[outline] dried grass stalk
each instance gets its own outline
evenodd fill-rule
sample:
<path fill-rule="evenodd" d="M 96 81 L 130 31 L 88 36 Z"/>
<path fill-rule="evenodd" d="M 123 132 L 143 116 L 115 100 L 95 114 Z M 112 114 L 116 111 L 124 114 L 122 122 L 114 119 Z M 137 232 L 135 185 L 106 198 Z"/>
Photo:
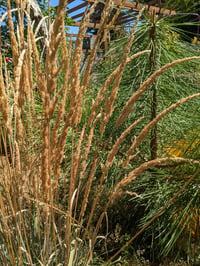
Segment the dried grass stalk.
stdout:
<path fill-rule="evenodd" d="M 123 1 L 120 1 L 120 4 L 116 12 L 109 23 L 108 23 L 107 27 L 105 27 L 101 43 L 102 45 L 102 43 L 107 41 L 108 35 L 111 28 L 114 24 L 119 15 L 120 14 L 125 2 L 125 0 L 121 0 Z"/>
<path fill-rule="evenodd" d="M 56 54 L 62 40 L 62 35 L 60 31 L 64 22 L 65 11 L 66 7 L 67 1 L 61 1 L 59 7 L 58 5 L 57 14 L 55 20 L 51 28 L 53 29 L 50 32 L 50 39 L 48 43 L 47 41 L 47 48 L 46 61 L 45 70 L 46 74 L 47 90 L 50 95 L 52 95 L 55 91 L 57 87 L 57 81 L 56 77 L 62 67 L 62 63 L 59 68 L 56 62 L 57 58 Z"/>
<path fill-rule="evenodd" d="M 22 5 L 17 4 L 18 10 L 18 22 L 19 36 L 18 40 L 19 48 L 20 53 L 24 48 L 25 44 L 24 43 L 24 22 L 23 24 L 24 17 L 24 11 L 26 3 L 25 2 L 27 1 L 24 1 L 24 2 L 20 4 Z"/>
<path fill-rule="evenodd" d="M 12 243 L 12 231 L 11 231 L 9 226 L 9 222 L 7 218 L 8 216 L 9 218 L 8 208 L 9 207 L 5 206 L 4 200 L 2 196 L 3 196 L 1 192 L 0 194 L 0 206 L 2 218 L 2 223 L 5 235 L 6 242 L 9 243 L 7 251 L 10 259 L 10 263 L 13 265 L 15 265 L 16 264 L 15 257 L 14 253 L 15 254 Z"/>
<path fill-rule="evenodd" d="M 150 131 L 153 127 L 154 125 L 158 123 L 158 121 L 168 114 L 170 111 L 176 108 L 181 104 L 185 103 L 185 102 L 190 100 L 196 97 L 199 97 L 200 95 L 200 93 L 199 93 L 187 97 L 180 100 L 176 103 L 172 105 L 168 108 L 159 114 L 158 114 L 156 118 L 154 119 L 146 126 L 144 128 L 140 133 L 138 137 L 135 140 L 129 149 L 128 148 L 127 154 L 127 158 L 124 163 L 123 166 L 124 167 L 126 167 L 128 164 L 130 160 L 132 154 L 135 148 L 138 147 L 145 138 Z"/>
<path fill-rule="evenodd" d="M 36 78 L 37 87 L 40 93 L 43 103 L 45 102 L 45 96 L 47 91 L 46 84 L 46 79 L 44 74 L 43 74 L 40 62 L 40 59 L 37 47 L 36 42 L 33 31 L 33 26 L 31 25 L 30 16 L 26 12 L 27 17 L 29 33 L 28 38 L 28 42 L 31 41 L 31 45 L 33 54 L 34 64 L 35 70 L 37 74 L 37 80 Z"/>
<path fill-rule="evenodd" d="M 20 153 L 18 144 L 15 140 L 15 171 L 17 178 L 19 178 L 22 172 L 21 173 L 22 168 L 21 170 L 21 164 Z M 22 183 L 19 185 L 23 185 L 23 183 L 19 182 Z"/>
<path fill-rule="evenodd" d="M 71 105 L 73 105 L 73 104 L 76 99 L 76 98 L 80 93 L 80 81 L 79 79 L 81 62 L 82 48 L 83 39 L 85 35 L 87 27 L 87 22 L 88 24 L 91 15 L 94 11 L 98 3 L 98 1 L 95 1 L 95 2 L 90 9 L 88 13 L 86 12 L 83 17 L 82 20 L 77 37 L 75 44 L 75 48 L 72 61 L 71 72 L 70 74 L 72 78 L 71 83 L 71 96 L 70 94 L 71 101 Z"/>
<path fill-rule="evenodd" d="M 80 164 L 81 155 L 81 146 L 83 141 L 85 130 L 85 126 L 84 126 L 81 132 L 78 143 L 75 154 L 73 155 L 71 163 L 71 170 L 70 187 L 70 194 L 75 192 L 74 191 L 76 186 L 77 178 L 78 169 Z M 69 196 L 69 200 L 71 200 L 70 198 Z"/>
<path fill-rule="evenodd" d="M 61 135 L 59 140 L 57 149 L 56 150 L 54 162 L 55 162 L 54 171 L 54 188 L 57 186 L 57 182 L 60 175 L 60 165 L 62 161 L 64 150 L 66 143 L 66 137 L 68 133 L 69 128 L 69 124 L 65 123 L 64 127 L 63 127 Z"/>
<path fill-rule="evenodd" d="M 30 92 L 26 94 L 30 95 L 31 100 L 34 101 L 33 96 L 33 90 L 32 92 L 33 86 L 33 79 L 32 62 L 32 52 L 31 35 L 31 29 L 30 20 L 28 21 L 27 30 L 27 70 L 28 80 L 29 84 Z M 28 12 L 27 10 L 28 14 L 27 12 L 28 15 L 30 12 L 30 6 L 28 6 Z M 34 107 L 34 104 L 31 105 Z"/>
<path fill-rule="evenodd" d="M 86 87 L 87 87 L 91 77 L 91 75 L 90 75 L 94 60 L 95 60 L 96 52 L 99 46 L 100 41 L 102 37 L 102 34 L 106 27 L 110 28 L 112 25 L 112 23 L 109 24 L 111 25 L 107 25 L 107 22 L 111 12 L 113 8 L 113 5 L 111 0 L 107 0 L 109 1 L 106 1 L 105 6 L 101 15 L 101 20 L 100 20 L 98 32 L 91 52 L 87 61 L 86 69 L 85 70 L 83 79 L 82 83 L 83 91 L 84 91 Z M 113 21 L 114 24 L 116 17 Z"/>
<path fill-rule="evenodd" d="M 141 9 L 138 15 L 127 41 L 127 43 L 124 49 L 124 54 L 122 58 L 119 70 L 119 72 L 113 85 L 113 86 L 110 97 L 106 99 L 105 106 L 105 113 L 101 120 L 101 134 L 103 134 L 105 130 L 106 125 L 108 122 L 114 110 L 114 109 L 113 105 L 117 95 L 118 89 L 120 84 L 124 69 L 126 65 L 127 61 L 134 38 L 135 34 L 135 31 L 141 16 L 143 12 L 143 9 Z"/>
<path fill-rule="evenodd" d="M 62 40 L 63 52 L 63 56 L 65 61 L 64 66 L 64 83 L 61 88 L 56 94 L 53 99 L 52 102 L 55 108 L 57 107 L 58 110 L 55 123 L 52 132 L 52 147 L 51 145 L 52 163 L 53 161 L 55 156 L 54 156 L 56 149 L 56 145 L 58 141 L 58 131 L 59 127 L 64 115 L 66 102 L 66 99 L 69 92 L 69 87 L 68 83 L 69 79 L 70 63 L 72 47 L 72 39 L 70 39 L 69 47 L 67 49 L 66 42 L 66 35 L 64 26 L 64 22 L 63 21 L 62 30 Z M 63 95 L 60 103 L 58 107 L 57 103 L 59 98 L 62 92 L 64 94 Z M 64 139 L 66 136 L 63 131 L 61 134 Z M 61 150 L 65 149 L 64 148 L 64 146 L 58 148 Z"/>
<path fill-rule="evenodd" d="M 121 67 L 121 63 L 110 75 L 106 80 L 104 84 L 101 89 L 100 89 L 96 98 L 91 108 L 91 114 L 88 120 L 88 122 L 89 126 L 90 126 L 94 119 L 97 113 L 97 109 L 99 105 L 104 99 L 104 94 L 105 92 L 109 87 L 112 83 L 114 79 L 119 73 Z M 130 62 L 137 57 L 146 53 L 148 53 L 151 51 L 149 50 L 145 50 L 137 53 L 128 58 L 127 59 L 126 64 Z M 115 127 L 119 126 L 121 124 L 116 123 Z"/>
<path fill-rule="evenodd" d="M 89 154 L 93 138 L 94 134 L 94 129 L 95 131 L 96 124 L 100 117 L 100 115 L 99 115 L 94 122 L 90 130 L 90 131 L 87 141 L 85 148 L 85 151 L 83 157 L 82 163 L 81 165 L 80 180 L 84 178 L 84 174 L 87 166 L 88 153 Z"/>
<path fill-rule="evenodd" d="M 112 164 L 115 156 L 117 153 L 121 144 L 125 138 L 131 131 L 143 118 L 144 117 L 141 117 L 126 129 L 117 140 L 113 146 L 107 157 L 107 160 L 105 164 L 107 168 L 111 167 Z"/>
<path fill-rule="evenodd" d="M 174 158 L 160 158 L 146 162 L 142 164 L 137 168 L 132 171 L 127 175 L 125 175 L 115 188 L 115 192 L 114 192 L 113 196 L 116 197 L 123 187 L 128 185 L 132 182 L 140 175 L 146 170 L 155 166 L 165 165 L 173 162 L 176 163 L 189 163 L 200 164 L 200 162 L 194 160 L 178 157 Z"/>
<path fill-rule="evenodd" d="M 105 168 L 103 164 L 99 165 L 101 166 L 102 175 L 101 176 L 97 192 L 96 191 L 96 196 L 93 202 L 90 213 L 87 223 L 86 229 L 83 235 L 83 238 L 82 239 L 84 240 L 86 236 L 90 225 L 94 214 L 95 208 L 99 199 L 100 192 L 102 191 L 103 182 L 105 181 L 107 172 L 108 170 L 109 169 Z"/>
<path fill-rule="evenodd" d="M 8 24 L 10 33 L 11 45 L 13 61 L 14 68 L 17 65 L 18 61 L 19 53 L 18 49 L 18 45 L 15 34 L 14 29 L 13 21 L 12 20 L 11 9 L 10 0 L 7 0 L 7 6 L 8 14 L 7 12 L 8 18 Z"/>
<path fill-rule="evenodd" d="M 178 64 L 192 60 L 199 60 L 200 58 L 199 56 L 195 56 L 193 57 L 189 57 L 181 59 L 179 59 L 167 64 L 156 71 L 147 79 L 133 95 L 128 101 L 122 111 L 117 120 L 116 124 L 121 124 L 128 116 L 131 113 L 133 104 L 134 104 L 149 86 L 153 83 L 156 78 L 162 74 L 168 69 Z"/>
<path fill-rule="evenodd" d="M 15 90 L 18 95 L 19 91 L 20 79 L 22 72 L 22 68 L 25 54 L 26 50 L 24 49 L 20 54 L 19 59 L 18 57 L 18 62 L 16 66 L 15 77 Z M 18 103 L 18 98 L 17 101 Z"/>
<path fill-rule="evenodd" d="M 43 200 L 46 202 L 50 201 L 49 200 L 49 191 L 51 183 L 50 166 L 50 134 L 49 129 L 50 131 L 49 124 L 49 117 L 45 116 L 44 119 L 43 128 L 42 139 L 43 137 L 42 154 L 41 175 L 42 186 L 43 196 Z"/>
<path fill-rule="evenodd" d="M 83 220 L 83 216 L 84 218 L 85 211 L 87 207 L 89 194 L 91 190 L 92 181 L 93 181 L 98 161 L 97 159 L 94 159 L 92 166 L 92 168 L 90 172 L 90 174 L 88 178 L 86 187 L 83 200 L 81 206 L 81 210 L 79 216 L 79 222 L 82 226 Z"/>
<path fill-rule="evenodd" d="M 9 102 L 5 89 L 4 80 L 2 69 L 2 59 L 1 50 L 0 52 L 0 111 L 2 114 L 2 115 L 6 129 L 9 135 L 11 135 L 12 132 L 11 123 L 10 111 Z"/>

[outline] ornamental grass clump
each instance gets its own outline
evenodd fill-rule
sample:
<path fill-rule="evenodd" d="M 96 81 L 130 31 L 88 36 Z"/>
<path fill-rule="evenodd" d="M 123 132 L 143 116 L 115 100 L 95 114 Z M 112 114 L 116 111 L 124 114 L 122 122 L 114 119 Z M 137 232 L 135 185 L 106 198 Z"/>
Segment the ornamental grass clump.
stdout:
<path fill-rule="evenodd" d="M 108 209 L 114 200 L 125 193 L 135 194 L 125 190 L 133 181 L 151 167 L 175 164 L 188 164 L 193 165 L 192 174 L 199 165 L 199 161 L 194 159 L 178 157 L 174 158 L 167 156 L 141 162 L 138 158 L 140 146 L 153 127 L 170 112 L 181 104 L 199 97 L 199 93 L 184 97 L 161 112 L 150 123 L 145 123 L 143 115 L 131 121 L 127 119 L 133 111 L 137 113 L 136 103 L 141 96 L 159 76 L 176 65 L 189 61 L 199 60 L 200 56 L 192 56 L 175 60 L 157 69 L 147 77 L 125 102 L 121 110 L 117 111 L 117 118 L 113 115 L 116 111 L 116 101 L 120 96 L 119 91 L 127 66 L 135 60 L 150 53 L 150 49 L 145 49 L 132 54 L 131 51 L 138 25 L 144 10 L 140 10 L 133 26 L 125 41 L 120 61 L 101 84 L 96 84 L 93 71 L 98 49 L 108 37 L 110 30 L 115 28 L 115 21 L 124 5 L 122 1 L 113 18 L 109 20 L 112 11 L 116 9 L 111 0 L 106 1 L 94 45 L 87 59 L 85 68 L 81 72 L 83 55 L 82 46 L 90 17 L 99 1 L 95 1 L 93 5 L 85 11 L 73 49 L 72 39 L 67 38 L 64 20 L 66 13 L 67 1 L 60 0 L 57 10 L 57 15 L 53 21 L 43 18 L 38 25 L 30 16 L 30 1 L 16 1 L 17 14 L 14 21 L 12 8 L 9 0 L 7 0 L 7 13 L 0 18 L 1 25 L 8 16 L 8 22 L 12 55 L 12 71 L 8 71 L 7 62 L 0 51 L 0 92 L 1 144 L 0 173 L 1 177 L 0 210 L 0 264 L 5 265 L 79 265 L 102 264 L 101 257 L 94 252 L 96 245 L 100 239 L 104 239 L 106 244 L 106 236 L 100 236 L 100 229 L 107 214 Z M 127 137 L 134 132 L 138 125 L 142 128 L 140 132 L 128 146 L 121 157 L 120 150 Z M 101 214 L 94 224 L 94 217 L 100 198 L 106 189 L 108 192 L 105 206 L 101 206 Z M 39 29 L 43 23 L 47 23 L 48 34 L 44 36 L 39 36 Z M 114 136 L 122 124 L 127 124 L 126 128 L 118 134 L 118 138 L 114 141 Z M 39 41 L 42 37 L 45 44 L 42 51 Z M 118 174 L 113 177 L 112 172 L 113 166 Z M 109 129 L 111 120 L 114 124 L 113 129 Z M 112 178 L 112 187 L 108 184 Z"/>

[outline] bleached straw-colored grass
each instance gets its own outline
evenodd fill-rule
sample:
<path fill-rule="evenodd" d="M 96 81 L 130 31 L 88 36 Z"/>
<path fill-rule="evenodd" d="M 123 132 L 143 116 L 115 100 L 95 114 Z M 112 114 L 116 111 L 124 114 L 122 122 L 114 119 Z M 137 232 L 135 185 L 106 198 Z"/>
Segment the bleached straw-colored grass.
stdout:
<path fill-rule="evenodd" d="M 89 86 L 96 86 L 91 82 L 93 76 L 92 69 L 98 47 L 105 38 L 113 26 L 124 1 L 110 23 L 107 19 L 113 8 L 112 1 L 107 1 L 102 15 L 98 33 L 84 72 L 81 77 L 82 43 L 87 29 L 86 25 L 98 2 L 96 1 L 91 9 L 85 13 L 80 28 L 73 53 L 72 49 L 72 41 L 66 38 L 64 20 L 67 1 L 60 1 L 55 20 L 49 27 L 49 37 L 45 39 L 46 47 L 45 59 L 41 57 L 41 53 L 34 30 L 34 23 L 30 18 L 30 8 L 27 1 L 16 1 L 19 16 L 18 21 L 18 34 L 14 30 L 10 1 L 7 0 L 7 12 L 12 52 L 13 74 L 10 78 L 5 61 L 0 51 L 0 97 L 1 135 L 5 152 L 2 162 L 7 165 L 2 176 L 2 193 L 0 193 L 0 230 L 5 239 L 0 239 L 0 264 L 5 265 L 24 265 L 28 263 L 32 265 L 73 265 L 89 265 L 92 261 L 93 251 L 98 235 L 99 229 L 109 205 L 113 198 L 119 196 L 122 189 L 147 169 L 153 166 L 167 164 L 171 162 L 182 162 L 198 163 L 181 158 L 160 158 L 147 162 L 132 170 L 125 176 L 117 176 L 117 181 L 95 228 L 91 234 L 92 221 L 100 195 L 104 188 L 105 181 L 123 142 L 136 126 L 143 121 L 143 116 L 135 121 L 124 130 L 111 148 L 108 144 L 109 140 L 105 143 L 104 134 L 114 110 L 120 84 L 126 65 L 137 57 L 149 52 L 149 50 L 141 51 L 134 55 L 130 56 L 130 51 L 134 38 L 136 28 L 143 11 L 141 9 L 124 48 L 124 52 L 119 65 L 104 82 L 97 95 L 92 101 L 88 96 Z M 189 60 L 200 60 L 198 56 L 177 60 L 166 65 L 159 69 L 148 78 L 126 103 L 115 124 L 114 130 L 125 121 L 132 110 L 134 104 L 157 77 L 169 68 Z M 187 97 L 172 105 L 161 113 L 142 130 L 133 143 L 127 150 L 119 165 L 122 171 L 134 157 L 135 148 L 139 146 L 156 123 L 172 110 L 187 101 L 200 96 L 200 93 Z M 91 208 L 87 213 L 89 198 L 95 184 L 96 191 Z M 24 35 L 23 15 L 27 20 L 27 36 Z M 101 156 L 105 151 L 106 157 L 104 161 Z M 101 167 L 100 173 L 96 177 L 99 166 Z M 1 22 L 6 18 L 2 16 Z"/>

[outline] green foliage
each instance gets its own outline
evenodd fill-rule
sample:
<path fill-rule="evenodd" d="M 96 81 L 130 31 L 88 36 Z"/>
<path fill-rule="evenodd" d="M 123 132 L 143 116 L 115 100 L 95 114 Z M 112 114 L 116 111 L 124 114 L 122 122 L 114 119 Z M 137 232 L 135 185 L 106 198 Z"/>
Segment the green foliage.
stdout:
<path fill-rule="evenodd" d="M 156 51 L 156 55 L 154 59 L 155 69 L 159 69 L 164 65 L 176 59 L 194 55 L 199 53 L 196 46 L 183 41 L 180 37 L 179 32 L 174 23 L 170 23 L 169 18 L 162 18 L 155 21 L 150 17 L 146 17 L 147 20 L 142 23 L 136 32 L 135 39 L 132 47 L 131 54 L 147 49 Z M 198 77 L 199 79 L 199 66 L 194 62 L 189 62 L 177 66 L 165 72 L 162 76 L 158 78 L 152 86 L 156 86 L 157 96 L 157 114 L 179 99 L 184 97 L 192 93 L 198 92 L 199 88 Z M 158 129 L 159 152 L 162 153 L 164 146 L 180 137 L 191 128 L 196 128 L 200 126 L 198 116 L 199 109 L 198 104 L 194 104 L 192 108 L 188 109 L 187 104 L 172 112 L 163 120 L 159 122 Z M 125 69 L 119 90 L 119 96 L 116 103 L 116 108 L 109 128 L 112 129 L 115 120 L 123 105 L 127 100 L 146 79 L 151 75 L 150 54 L 145 54 L 127 65 Z M 112 42 L 109 51 L 97 66 L 96 73 L 97 84 L 101 84 L 101 80 L 111 73 L 119 62 L 120 55 L 123 55 L 123 48 L 126 38 Z M 142 124 L 139 124 L 137 130 L 134 134 L 141 130 L 145 122 L 147 123 L 151 118 L 152 88 L 144 93 L 135 106 L 135 111 L 133 111 L 128 120 L 114 134 L 114 140 L 126 126 L 128 123 L 143 115 L 145 117 Z M 153 43 L 149 33 L 154 25 L 156 29 L 155 38 L 155 43 Z M 148 156 L 149 150 L 147 145 L 146 156 Z M 131 139 L 127 139 L 127 143 L 130 143 Z M 191 122 L 194 123 L 191 127 Z"/>
<path fill-rule="evenodd" d="M 176 10 L 179 12 L 190 13 L 198 13 L 199 9 L 200 9 L 200 5 L 198 1 L 188 0 L 175 0 L 177 1 L 169 0 L 165 0 L 165 2 L 166 6 Z"/>
<path fill-rule="evenodd" d="M 199 65 L 194 62 L 189 62 L 175 66 L 167 71 L 155 81 L 147 91 L 142 96 L 136 104 L 134 110 L 123 125 L 113 132 L 112 129 L 122 107 L 127 100 L 146 79 L 150 76 L 152 72 L 166 64 L 176 59 L 199 54 L 198 46 L 183 41 L 176 23 L 169 18 L 165 18 L 155 19 L 147 14 L 145 22 L 140 25 L 136 32 L 134 41 L 131 52 L 133 54 L 139 51 L 147 49 L 156 53 L 151 63 L 151 54 L 145 54 L 127 65 L 123 75 L 119 90 L 119 96 L 116 103 L 116 107 L 109 125 L 105 138 L 106 138 L 112 130 L 112 141 L 114 142 L 131 121 L 135 121 L 140 115 L 144 116 L 143 120 L 128 137 L 118 155 L 118 160 L 133 140 L 133 136 L 138 134 L 147 122 L 151 121 L 152 89 L 154 85 L 157 93 L 157 106 L 156 113 L 159 113 L 170 105 L 192 93 L 197 93 L 199 90 Z M 191 210 L 199 210 L 199 175 L 192 183 L 179 197 L 149 228 L 143 236 L 143 241 L 140 237 L 138 243 L 142 243 L 147 257 L 151 254 L 151 260 L 155 261 L 162 256 L 168 256 L 177 260 L 183 257 L 192 263 L 197 256 L 198 244 L 198 232 L 199 224 L 194 231 L 191 229 L 194 217 Z M 143 226 L 156 214 L 181 187 L 187 180 L 185 177 L 191 173 L 194 173 L 195 169 L 187 165 L 180 166 L 182 167 L 174 166 L 166 169 L 158 168 L 148 172 L 135 182 L 128 190 L 137 193 L 141 198 L 134 197 L 131 204 L 138 206 L 131 209 L 126 196 L 117 209 L 123 211 L 117 216 L 116 206 L 112 206 L 113 210 L 113 216 L 112 221 L 117 220 L 122 227 L 132 231 L 129 227 L 136 228 L 132 221 L 139 223 Z M 157 125 L 158 154 L 161 156 L 165 155 L 172 156 L 181 156 L 194 159 L 199 161 L 199 120 L 198 116 L 200 109 L 197 99 L 192 106 L 188 103 L 180 107 L 169 114 L 162 120 Z M 126 38 L 111 42 L 109 51 L 96 67 L 95 72 L 98 84 L 114 70 L 119 61 L 120 56 L 123 54 L 123 49 Z M 134 159 L 129 165 L 130 168 L 134 167 L 144 161 L 148 161 L 150 157 L 150 134 L 139 148 L 140 152 L 136 162 Z M 155 27 L 154 41 L 151 36 L 152 27 Z M 184 247 L 179 244 L 182 238 L 185 238 Z M 113 168 L 113 174 L 110 180 L 117 176 Z M 180 226 L 180 220 L 183 224 L 187 222 L 187 226 Z M 194 245 L 197 253 L 192 252 Z M 191 134 L 191 128 L 197 133 Z M 189 236 L 186 227 L 190 228 Z M 174 151 L 179 151 L 181 145 L 182 153 Z M 125 203 L 128 207 L 129 211 L 124 207 Z M 195 219 L 199 219 L 198 213 Z M 173 255 L 178 251 L 177 256 Z M 137 233 L 133 231 L 132 234 Z"/>

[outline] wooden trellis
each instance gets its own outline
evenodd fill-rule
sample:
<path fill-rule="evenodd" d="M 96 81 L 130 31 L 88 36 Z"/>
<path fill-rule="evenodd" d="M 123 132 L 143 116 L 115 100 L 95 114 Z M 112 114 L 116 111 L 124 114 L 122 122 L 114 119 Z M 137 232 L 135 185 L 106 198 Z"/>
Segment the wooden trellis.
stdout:
<path fill-rule="evenodd" d="M 115 22 L 115 26 L 126 25 L 133 23 L 134 23 L 135 18 L 140 9 L 144 8 L 150 12 L 150 13 L 154 13 L 156 15 L 160 15 L 165 16 L 175 14 L 176 12 L 172 10 L 164 8 L 164 5 L 161 0 L 144 1 L 147 3 L 143 4 L 139 2 L 141 1 L 131 1 L 125 0 L 123 4 L 124 6 L 117 19 Z M 69 3 L 67 12 L 69 17 L 71 17 L 74 21 L 74 26 L 79 27 L 85 10 L 88 6 L 95 2 L 95 0 L 84 0 L 80 1 L 74 0 L 70 0 Z M 94 30 L 99 28 L 99 24 L 101 17 L 101 12 L 103 9 L 106 0 L 104 0 L 99 3 L 98 8 L 98 12 L 95 13 L 91 15 L 90 21 L 87 25 L 87 27 Z M 90 43 L 88 46 L 88 41 L 90 41 L 96 36 L 94 35 L 86 36 L 87 39 L 88 37 L 87 45 L 86 50 L 90 50 Z M 117 8 L 121 4 L 121 0 L 113 0 L 114 4 Z M 75 37 L 77 35 L 75 34 L 71 34 L 71 36 Z"/>
<path fill-rule="evenodd" d="M 164 8 L 164 5 L 161 0 L 145 1 L 147 2 L 146 4 L 142 4 L 137 1 L 128 1 L 128 0 L 124 2 L 124 7 L 121 13 L 116 21 L 116 24 L 125 24 L 134 21 L 133 13 L 137 12 L 144 7 L 151 13 L 166 15 L 175 14 L 175 11 L 173 10 L 168 9 Z M 90 4 L 96 1 L 94 0 L 82 0 L 81 2 L 76 0 L 70 0 L 69 3 L 70 4 L 73 2 L 78 4 L 71 8 L 68 8 L 68 14 L 74 21 L 75 19 L 75 26 L 79 26 L 80 24 L 81 19 L 84 13 L 82 8 L 85 8 Z M 95 15 L 95 13 L 92 17 L 91 15 L 91 20 L 95 18 L 96 23 L 88 23 L 88 27 L 95 28 L 99 28 L 100 14 Z M 121 0 L 113 0 L 114 4 L 116 7 L 120 5 L 121 4 Z M 103 5 L 106 1 L 106 0 L 99 2 Z"/>

